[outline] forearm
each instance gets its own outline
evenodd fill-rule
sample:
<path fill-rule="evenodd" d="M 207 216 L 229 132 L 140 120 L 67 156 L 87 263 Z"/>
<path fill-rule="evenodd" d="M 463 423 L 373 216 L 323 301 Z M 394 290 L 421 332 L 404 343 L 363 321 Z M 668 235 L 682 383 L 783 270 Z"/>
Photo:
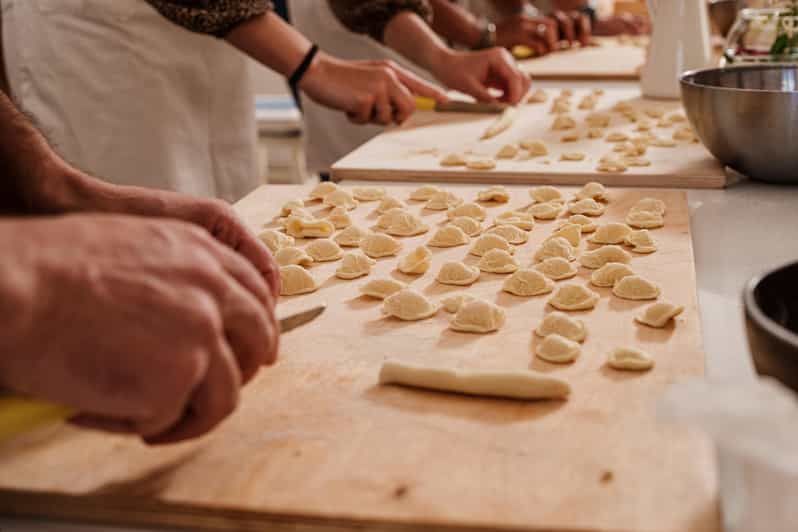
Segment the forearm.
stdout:
<path fill-rule="evenodd" d="M 240 24 L 227 34 L 226 39 L 232 45 L 262 64 L 285 76 L 289 76 L 300 63 L 312 44 L 304 36 L 282 20 L 279 16 L 271 11 Z"/>
<path fill-rule="evenodd" d="M 413 12 L 405 11 L 393 17 L 386 27 L 384 34 L 384 44 L 396 51 L 411 61 L 434 74 L 438 69 L 444 56 L 449 52 L 449 48 L 423 19 Z"/>
<path fill-rule="evenodd" d="M 476 47 L 481 40 L 482 29 L 477 18 L 466 9 L 456 3 L 449 0 L 429 0 L 433 11 L 432 27 L 434 31 L 450 42 L 464 46 L 470 49 Z"/>

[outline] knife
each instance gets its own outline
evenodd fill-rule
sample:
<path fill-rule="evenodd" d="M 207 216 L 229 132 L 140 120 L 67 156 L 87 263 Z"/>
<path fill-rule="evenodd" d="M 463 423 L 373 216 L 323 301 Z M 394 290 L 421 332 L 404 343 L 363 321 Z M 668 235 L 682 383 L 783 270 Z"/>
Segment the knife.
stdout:
<path fill-rule="evenodd" d="M 431 98 L 416 96 L 415 101 L 417 110 L 425 110 L 439 112 L 479 113 L 492 114 L 502 113 L 508 106 L 507 104 L 494 102 L 469 102 L 458 100 L 452 100 L 442 103 L 438 103 Z"/>
<path fill-rule="evenodd" d="M 60 405 L 34 399 L 11 395 L 6 396 L 0 395 L 0 441 L 45 425 L 58 422 L 66 419 L 75 413 L 73 409 Z M 293 314 L 279 320 L 280 333 L 285 333 L 310 322 L 323 313 L 327 305 L 323 303 L 307 310 Z"/>

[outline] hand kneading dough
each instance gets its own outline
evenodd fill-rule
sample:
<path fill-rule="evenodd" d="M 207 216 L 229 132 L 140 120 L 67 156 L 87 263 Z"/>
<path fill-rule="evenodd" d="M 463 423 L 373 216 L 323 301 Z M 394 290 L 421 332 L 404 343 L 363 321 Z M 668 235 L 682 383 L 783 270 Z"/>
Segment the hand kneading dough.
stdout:
<path fill-rule="evenodd" d="M 406 288 L 389 296 L 384 300 L 382 311 L 383 313 L 405 321 L 415 321 L 428 318 L 434 315 L 438 311 L 439 307 L 431 302 L 428 298 L 413 289 Z"/>
<path fill-rule="evenodd" d="M 480 272 L 479 268 L 469 266 L 461 262 L 448 262 L 443 264 L 436 278 L 439 283 L 443 284 L 460 286 L 471 285 L 479 278 Z"/>
<path fill-rule="evenodd" d="M 662 215 L 655 212 L 645 211 L 630 211 L 627 215 L 625 221 L 629 226 L 639 229 L 652 229 L 662 227 L 664 226 L 664 219 Z"/>
<path fill-rule="evenodd" d="M 300 266 L 296 265 L 280 266 L 281 290 L 281 294 L 286 296 L 303 294 L 316 291 L 318 287 L 316 280 L 312 277 L 310 273 Z"/>
<path fill-rule="evenodd" d="M 673 319 L 684 311 L 684 307 L 675 305 L 667 301 L 663 301 L 654 303 L 645 308 L 641 314 L 634 318 L 638 322 L 656 328 L 663 328 Z"/>
<path fill-rule="evenodd" d="M 309 197 L 312 200 L 323 200 L 325 196 L 339 189 L 338 185 L 332 182 L 326 181 L 328 182 L 322 182 L 315 186 L 310 192 Z"/>
<path fill-rule="evenodd" d="M 521 147 L 527 150 L 527 154 L 532 157 L 543 156 L 548 155 L 549 152 L 546 146 L 542 141 L 533 139 L 529 139 L 521 142 Z"/>
<path fill-rule="evenodd" d="M 297 265 L 306 266 L 313 263 L 313 258 L 300 248 L 294 247 L 279 248 L 274 255 L 275 260 L 279 266 Z"/>
<path fill-rule="evenodd" d="M 324 196 L 323 204 L 332 207 L 341 207 L 347 210 L 354 210 L 358 205 L 358 201 L 354 199 L 350 193 L 342 189 L 338 189 Z"/>
<path fill-rule="evenodd" d="M 317 262 L 326 262 L 338 260 L 343 256 L 343 251 L 337 243 L 329 239 L 319 239 L 307 245 L 305 251 Z"/>
<path fill-rule="evenodd" d="M 565 203 L 565 198 L 560 190 L 552 186 L 545 185 L 536 187 L 530 190 L 529 194 L 534 203 L 543 203 L 554 202 Z"/>
<path fill-rule="evenodd" d="M 631 251 L 638 253 L 645 254 L 657 251 L 657 246 L 650 233 L 647 229 L 640 229 L 642 230 L 631 231 L 625 239 L 625 244 L 633 247 Z"/>
<path fill-rule="evenodd" d="M 344 229 L 352 225 L 352 221 L 350 217 L 345 208 L 341 207 L 334 207 L 330 213 L 327 218 L 333 225 L 335 229 Z"/>
<path fill-rule="evenodd" d="M 601 183 L 595 182 L 587 182 L 575 195 L 576 200 L 589 199 L 593 199 L 599 201 L 606 201 L 608 197 L 606 188 Z"/>
<path fill-rule="evenodd" d="M 450 328 L 455 331 L 477 333 L 487 333 L 495 331 L 502 327 L 506 321 L 505 311 L 500 307 L 487 301 L 477 299 L 472 301 L 464 303 L 457 312 L 450 323 Z"/>
<path fill-rule="evenodd" d="M 485 234 L 478 238 L 470 248 L 469 253 L 476 256 L 481 257 L 491 249 L 502 249 L 510 253 L 514 253 L 514 248 L 502 237 L 496 234 Z"/>
<path fill-rule="evenodd" d="M 517 371 L 480 371 L 458 370 L 417 366 L 395 362 L 384 362 L 378 379 L 381 384 L 394 384 L 433 390 L 480 396 L 527 400 L 566 399 L 571 389 L 568 383 L 560 379 L 523 370 Z"/>
<path fill-rule="evenodd" d="M 361 294 L 378 299 L 383 299 L 406 288 L 405 284 L 393 279 L 376 279 L 368 282 L 360 287 Z"/>
<path fill-rule="evenodd" d="M 453 208 L 463 203 L 462 199 L 450 192 L 442 191 L 432 195 L 423 208 L 430 210 L 448 210 L 449 208 Z"/>
<path fill-rule="evenodd" d="M 526 232 L 513 225 L 508 224 L 506 225 L 497 225 L 486 231 L 486 234 L 497 234 L 507 240 L 510 244 L 519 245 L 527 242 L 528 236 Z"/>
<path fill-rule="evenodd" d="M 389 235 L 374 233 L 370 233 L 361 240 L 360 247 L 366 255 L 372 258 L 378 258 L 396 255 L 401 250 L 402 244 L 397 240 Z"/>
<path fill-rule="evenodd" d="M 511 159 L 515 157 L 518 153 L 519 149 L 518 145 L 514 144 L 506 144 L 500 148 L 500 150 L 496 153 L 495 157 L 499 159 Z"/>
<path fill-rule="evenodd" d="M 492 186 L 485 190 L 479 191 L 477 197 L 478 201 L 487 202 L 507 203 L 511 197 L 506 187 L 499 185 Z"/>
<path fill-rule="evenodd" d="M 467 162 L 466 158 L 462 155 L 458 153 L 449 153 L 442 158 L 438 163 L 442 166 L 465 166 Z"/>
<path fill-rule="evenodd" d="M 301 199 L 295 199 L 287 202 L 282 206 L 281 211 L 281 216 L 287 217 L 291 215 L 294 210 L 304 210 L 304 201 Z"/>
<path fill-rule="evenodd" d="M 574 248 L 578 247 L 581 241 L 581 237 L 582 229 L 580 225 L 576 224 L 564 224 L 554 231 L 549 238 L 558 237 L 565 238 Z"/>
<path fill-rule="evenodd" d="M 500 249 L 491 249 L 482 256 L 478 264 L 479 269 L 484 272 L 502 274 L 515 272 L 519 267 L 518 262 L 507 251 Z"/>
<path fill-rule="evenodd" d="M 475 219 L 465 216 L 460 216 L 451 220 L 448 225 L 456 226 L 462 230 L 467 236 L 476 236 L 480 234 L 482 230 L 481 224 Z"/>
<path fill-rule="evenodd" d="M 607 245 L 592 251 L 583 253 L 580 258 L 581 265 L 587 268 L 594 269 L 598 269 L 608 263 L 613 262 L 627 264 L 631 261 L 631 255 L 617 245 Z"/>
<path fill-rule="evenodd" d="M 565 238 L 559 237 L 554 237 L 545 240 L 535 253 L 534 258 L 534 262 L 541 262 L 549 258 L 556 257 L 560 257 L 569 261 L 575 260 L 574 247 Z"/>
<path fill-rule="evenodd" d="M 666 205 L 662 200 L 655 198 L 647 197 L 641 199 L 630 208 L 630 212 L 637 211 L 642 211 L 653 212 L 664 216 L 666 212 Z"/>
<path fill-rule="evenodd" d="M 369 232 L 356 226 L 350 226 L 339 233 L 333 238 L 340 246 L 347 247 L 359 247 L 361 241 Z"/>
<path fill-rule="evenodd" d="M 538 345 L 535 352 L 538 357 L 548 362 L 555 363 L 569 363 L 574 361 L 580 355 L 581 349 L 580 344 L 567 338 L 555 333 L 546 336 Z"/>
<path fill-rule="evenodd" d="M 447 218 L 451 220 L 457 217 L 464 216 L 472 218 L 480 221 L 484 221 L 486 217 L 486 209 L 477 203 L 465 203 L 447 211 Z"/>
<path fill-rule="evenodd" d="M 386 194 L 385 188 L 381 187 L 355 187 L 352 191 L 353 197 L 357 200 L 365 202 L 378 201 L 382 199 Z"/>
<path fill-rule="evenodd" d="M 335 273 L 338 278 L 349 280 L 364 276 L 369 274 L 372 266 L 376 264 L 376 261 L 356 252 L 349 252 L 344 255 L 341 264 Z"/>
<path fill-rule="evenodd" d="M 470 242 L 470 237 L 459 227 L 455 225 L 447 225 L 437 230 L 428 243 L 429 246 L 434 247 L 452 247 L 464 245 Z"/>
<path fill-rule="evenodd" d="M 552 306 L 557 309 L 566 311 L 587 310 L 594 308 L 599 299 L 599 295 L 584 286 L 571 283 L 566 283 L 558 288 L 554 295 L 548 302 Z"/>
<path fill-rule="evenodd" d="M 638 371 L 647 371 L 654 367 L 654 360 L 645 352 L 639 349 L 627 348 L 616 348 L 609 354 L 607 362 L 610 367 L 617 370 Z"/>
<path fill-rule="evenodd" d="M 416 275 L 420 275 L 426 272 L 429 268 L 431 264 L 432 253 L 430 251 L 426 246 L 419 246 L 414 250 L 399 261 L 398 266 L 399 271 L 406 274 Z"/>
<path fill-rule="evenodd" d="M 395 198 L 389 196 L 385 196 L 380 202 L 377 207 L 376 211 L 381 214 L 387 213 L 389 211 L 396 208 L 402 209 L 406 209 L 407 205 L 403 202 Z"/>
<path fill-rule="evenodd" d="M 554 282 L 539 272 L 531 269 L 525 269 L 517 271 L 503 282 L 502 290 L 517 296 L 528 297 L 546 294 L 552 292 L 554 288 Z"/>
<path fill-rule="evenodd" d="M 473 296 L 465 293 L 461 293 L 448 296 L 441 300 L 441 304 L 446 312 L 454 314 L 466 303 L 473 301 L 477 298 Z"/>
<path fill-rule="evenodd" d="M 528 208 L 526 212 L 532 215 L 535 219 L 548 220 L 556 218 L 562 210 L 562 204 L 558 202 L 547 202 L 545 203 L 537 203 Z"/>
<path fill-rule="evenodd" d="M 588 198 L 577 201 L 569 205 L 569 212 L 572 214 L 580 214 L 590 216 L 601 216 L 605 210 L 604 206 L 593 199 Z"/>
<path fill-rule="evenodd" d="M 629 234 L 632 232 L 631 228 L 625 224 L 621 223 L 608 223 L 598 227 L 589 241 L 596 244 L 619 244 L 624 243 Z"/>
<path fill-rule="evenodd" d="M 507 211 L 497 216 L 494 220 L 494 225 L 498 226 L 501 225 L 511 225 L 527 232 L 532 230 L 535 224 L 533 215 L 532 214 L 520 211 Z"/>
<path fill-rule="evenodd" d="M 285 229 L 290 236 L 298 238 L 326 238 L 331 236 L 335 230 L 333 223 L 327 220 L 310 220 L 297 217 L 293 215 L 287 218 Z"/>
<path fill-rule="evenodd" d="M 555 281 L 562 280 L 574 277 L 578 272 L 578 268 L 567 259 L 560 257 L 550 257 L 535 265 L 535 269 L 550 279 Z"/>
<path fill-rule="evenodd" d="M 434 195 L 438 193 L 443 192 L 439 187 L 432 185 L 425 185 L 416 189 L 410 194 L 409 199 L 415 201 L 428 201 Z"/>
<path fill-rule="evenodd" d="M 294 246 L 295 242 L 295 239 L 280 232 L 272 229 L 268 229 L 261 232 L 258 236 L 261 241 L 267 246 L 272 253 L 276 253 L 279 249 Z"/>
<path fill-rule="evenodd" d="M 656 299 L 660 294 L 660 288 L 652 282 L 638 275 L 632 275 L 621 278 L 613 287 L 613 294 L 622 299 L 637 300 L 641 300 Z"/>
<path fill-rule="evenodd" d="M 606 264 L 592 273 L 590 280 L 592 284 L 598 287 L 612 287 L 621 279 L 627 276 L 634 275 L 634 272 L 627 264 L 610 262 Z"/>
<path fill-rule="evenodd" d="M 394 214 L 385 230 L 386 233 L 397 236 L 412 236 L 425 233 L 429 230 L 429 226 L 418 216 L 409 212 L 404 211 L 399 213 Z M 395 211 L 393 209 L 389 212 Z"/>
<path fill-rule="evenodd" d="M 535 334 L 544 338 L 552 334 L 556 334 L 575 342 L 583 342 L 587 335 L 587 330 L 583 321 L 573 318 L 562 312 L 558 311 L 554 311 L 546 315 L 539 325 L 535 330 Z"/>
<path fill-rule="evenodd" d="M 594 232 L 598 227 L 594 220 L 586 216 L 581 214 L 569 216 L 559 227 L 561 228 L 569 224 L 576 224 L 580 226 L 580 230 L 582 234 Z"/>

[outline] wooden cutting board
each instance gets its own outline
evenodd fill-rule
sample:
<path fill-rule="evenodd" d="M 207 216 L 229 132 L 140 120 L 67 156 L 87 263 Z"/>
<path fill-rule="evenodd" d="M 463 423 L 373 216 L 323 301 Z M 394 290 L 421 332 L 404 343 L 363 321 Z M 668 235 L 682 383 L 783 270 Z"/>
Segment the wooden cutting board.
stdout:
<path fill-rule="evenodd" d="M 719 531 L 713 458 L 708 443 L 694 434 L 656 423 L 653 410 L 657 399 L 672 381 L 702 375 L 704 367 L 686 198 L 682 191 L 613 189 L 610 207 L 601 222 L 620 219 L 632 203 L 647 194 L 667 202 L 667 227 L 654 232 L 661 249 L 651 256 L 635 256 L 632 267 L 662 285 L 665 297 L 687 307 L 677 326 L 660 330 L 636 325 L 631 318 L 645 304 L 616 299 L 604 288 L 596 311 L 578 313 L 590 330 L 582 355 L 574 365 L 556 366 L 535 359 L 533 329 L 544 314 L 546 297 L 520 298 L 498 291 L 505 276 L 485 274 L 468 292 L 485 297 L 507 309 L 508 323 L 496 334 L 476 335 L 448 331 L 446 314 L 410 324 L 382 317 L 379 302 L 358 296 L 357 288 L 370 278 L 344 282 L 332 276 L 336 262 L 310 268 L 323 285 L 315 294 L 282 298 L 278 308 L 280 316 L 325 300 L 330 307 L 318 320 L 282 337 L 280 363 L 263 371 L 245 389 L 238 412 L 202 441 L 151 449 L 132 439 L 62 427 L 26 436 L 0 447 L 0 512 L 9 515 L 38 515 L 128 524 L 180 525 L 195 530 L 418 530 L 423 523 L 435 530 Z M 378 369 L 386 357 L 437 365 L 474 368 L 532 369 L 568 379 L 574 393 L 567 402 L 525 402 L 469 397 L 376 385 Z M 308 192 L 297 186 L 263 186 L 236 206 L 252 228 L 270 220 L 283 202 Z M 435 249 L 432 270 L 417 279 L 394 272 L 395 259 L 381 259 L 369 278 L 389 276 L 404 280 L 434 299 L 458 290 L 432 281 L 443 261 L 466 257 L 466 246 L 445 250 Z M 606 352 L 618 345 L 640 345 L 656 357 L 656 368 L 645 374 L 623 374 L 604 367 Z M 539 222 L 517 254 L 525 264 L 556 222 Z M 527 189 L 518 187 L 509 206 L 488 207 L 491 216 L 528 203 Z M 359 225 L 374 225 L 373 202 L 352 212 Z M 464 198 L 473 199 L 478 187 L 450 186 Z M 430 234 L 402 240 L 407 251 L 426 241 Z M 424 220 L 437 227 L 445 214 L 423 211 Z M 389 186 L 392 195 L 405 199 L 411 186 Z M 585 282 L 589 272 L 582 270 L 577 281 Z"/>
<path fill-rule="evenodd" d="M 646 47 L 644 38 L 628 38 L 620 39 L 611 37 L 609 38 L 594 38 L 596 45 L 553 53 L 540 58 L 527 59 L 519 61 L 519 68 L 530 75 L 533 79 L 582 80 L 636 80 L 640 78 L 640 70 L 646 58 Z"/>
<path fill-rule="evenodd" d="M 521 114 L 510 129 L 489 140 L 479 140 L 486 128 L 497 118 L 493 115 L 423 112 L 417 112 L 402 126 L 378 135 L 336 163 L 331 170 L 336 179 L 419 181 L 431 180 L 478 183 L 488 180 L 511 184 L 581 184 L 593 180 L 617 186 L 677 187 L 682 188 L 723 188 L 727 182 L 724 169 L 701 144 L 680 142 L 676 148 L 649 148 L 646 156 L 653 163 L 648 167 L 634 167 L 623 173 L 614 174 L 600 173 L 596 170 L 599 158 L 612 151 L 613 145 L 601 139 L 587 139 L 584 118 L 591 112 L 576 110 L 578 103 L 589 90 L 574 90 L 572 115 L 582 138 L 579 142 L 561 143 L 564 132 L 550 130 L 555 115 L 549 114 L 551 100 L 559 94 L 560 90 L 548 90 L 549 100 L 543 104 L 523 105 L 519 108 Z M 496 169 L 483 171 L 456 167 L 443 167 L 438 163 L 442 155 L 449 152 L 469 152 L 479 155 L 494 155 L 503 145 L 530 138 L 543 140 L 549 146 L 550 156 L 529 159 L 498 160 Z M 639 99 L 639 88 L 608 89 L 598 102 L 597 111 L 609 111 L 618 101 L 627 101 L 639 108 L 661 108 L 669 112 L 682 110 L 678 102 L 647 101 Z M 621 131 L 634 135 L 636 125 L 630 123 L 618 113 L 613 113 L 608 131 Z M 559 157 L 564 152 L 582 152 L 588 156 L 582 162 L 560 162 Z M 652 131 L 659 136 L 671 138 L 675 128 L 656 128 Z"/>

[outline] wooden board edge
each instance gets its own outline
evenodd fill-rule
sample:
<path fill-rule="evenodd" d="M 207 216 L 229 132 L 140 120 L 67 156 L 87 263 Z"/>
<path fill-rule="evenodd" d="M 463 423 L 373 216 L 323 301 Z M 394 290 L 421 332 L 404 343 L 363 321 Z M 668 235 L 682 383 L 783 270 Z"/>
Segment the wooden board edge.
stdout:
<path fill-rule="evenodd" d="M 539 81 L 598 81 L 638 81 L 642 78 L 639 73 L 621 73 L 611 74 L 589 73 L 542 73 L 530 71 L 523 67 L 521 71 L 528 75 L 531 79 Z"/>
<path fill-rule="evenodd" d="M 579 186 L 591 181 L 599 181 L 607 186 L 637 188 L 661 188 L 722 189 L 727 187 L 728 180 L 725 170 L 722 175 L 694 177 L 676 176 L 669 176 L 670 183 L 662 183 L 663 176 L 659 175 L 627 173 L 623 174 L 602 173 L 564 174 L 532 174 L 524 175 L 500 171 L 474 172 L 438 170 L 430 171 L 417 170 L 365 169 L 349 168 L 332 165 L 331 176 L 336 182 L 346 180 L 414 182 L 437 182 L 441 180 L 452 183 L 471 184 L 500 183 L 508 185 L 533 185 L 546 184 L 568 186 Z"/>
<path fill-rule="evenodd" d="M 165 503 L 152 500 L 136 500 L 135 504 L 128 499 L 113 496 L 91 495 L 67 495 L 51 492 L 29 492 L 5 489 L 0 489 L 0 515 L 11 518 L 34 518 L 118 526 L 149 527 L 153 526 L 187 530 L 257 532 L 268 530 L 272 532 L 343 532 L 362 531 L 385 532 L 414 532 L 422 529 L 429 532 L 487 532 L 500 530 L 506 532 L 552 532 L 548 529 L 517 527 L 509 527 L 498 529 L 493 526 L 469 525 L 448 525 L 420 522 L 392 522 L 341 517 L 317 517 L 294 514 L 259 512 L 223 507 L 212 508 L 178 503 Z M 557 532 L 588 532 L 588 529 L 557 529 Z M 601 532 L 626 532 L 605 530 Z"/>

